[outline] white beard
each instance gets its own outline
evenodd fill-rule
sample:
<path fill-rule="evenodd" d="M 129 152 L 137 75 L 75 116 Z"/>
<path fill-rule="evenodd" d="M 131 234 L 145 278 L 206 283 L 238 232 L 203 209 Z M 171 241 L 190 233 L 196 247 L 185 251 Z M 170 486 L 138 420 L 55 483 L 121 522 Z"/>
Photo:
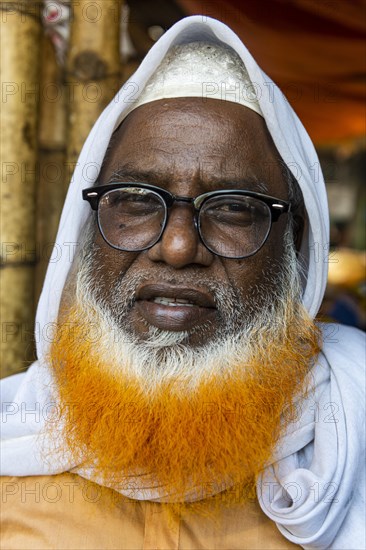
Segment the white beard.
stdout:
<path fill-rule="evenodd" d="M 99 356 L 105 364 L 115 365 L 123 375 L 139 381 L 144 392 L 152 393 L 165 381 L 174 382 L 174 386 L 192 389 L 204 380 L 219 373 L 223 376 L 235 365 L 249 361 L 261 345 L 264 349 L 269 337 L 273 341 L 280 340 L 290 315 L 297 310 L 301 295 L 299 269 L 291 231 L 285 234 L 285 252 L 281 260 L 280 272 L 275 275 L 275 284 L 266 276 L 258 290 L 262 294 L 260 307 L 253 298 L 243 303 L 233 288 L 205 278 L 201 280 L 194 278 L 194 284 L 208 289 L 214 296 L 222 327 L 222 331 L 199 347 L 189 346 L 187 341 L 191 333 L 196 330 L 204 331 L 206 327 L 200 327 L 189 332 L 164 331 L 150 325 L 147 338 L 141 340 L 129 330 L 126 318 L 135 297 L 136 287 L 150 277 L 148 271 L 131 276 L 125 274 L 117 290 L 112 288 L 110 293 L 117 297 L 111 304 L 106 304 L 98 294 L 98 288 L 93 275 L 93 247 L 90 235 L 88 245 L 83 248 L 89 251 L 82 260 L 76 278 L 76 299 L 83 314 L 88 336 L 96 344 Z M 186 276 L 183 284 L 190 284 Z"/>

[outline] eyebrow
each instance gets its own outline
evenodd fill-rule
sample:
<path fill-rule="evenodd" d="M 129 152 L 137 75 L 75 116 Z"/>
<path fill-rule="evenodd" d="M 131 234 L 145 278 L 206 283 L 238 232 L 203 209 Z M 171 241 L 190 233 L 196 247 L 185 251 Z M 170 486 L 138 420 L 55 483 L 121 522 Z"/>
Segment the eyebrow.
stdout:
<path fill-rule="evenodd" d="M 171 177 L 165 173 L 163 174 L 159 172 L 153 171 L 138 170 L 127 165 L 126 166 L 115 170 L 110 177 L 107 182 L 99 182 L 99 185 L 106 185 L 126 180 L 136 183 L 148 183 L 158 185 L 156 186 L 167 184 L 171 181 Z M 230 186 L 235 189 L 244 189 L 256 191 L 263 193 L 268 193 L 268 187 L 265 182 L 253 177 L 228 178 L 224 176 L 219 178 L 215 177 L 210 181 L 202 180 L 203 184 L 208 186 L 222 183 L 221 184 L 225 186 Z"/>
<path fill-rule="evenodd" d="M 125 179 L 131 180 L 135 182 L 147 182 L 147 183 L 167 180 L 166 175 L 164 178 L 161 174 L 151 171 L 137 170 L 128 166 L 127 166 L 114 171 L 111 176 L 105 184 L 109 184 L 124 180 Z"/>

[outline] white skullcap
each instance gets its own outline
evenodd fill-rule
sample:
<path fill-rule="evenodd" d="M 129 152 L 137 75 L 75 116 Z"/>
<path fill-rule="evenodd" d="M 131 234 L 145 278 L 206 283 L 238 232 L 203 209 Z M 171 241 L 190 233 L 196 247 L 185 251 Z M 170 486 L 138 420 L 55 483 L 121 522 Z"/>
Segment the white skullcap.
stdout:
<path fill-rule="evenodd" d="M 237 103 L 249 108 L 263 116 L 257 97 L 256 92 L 243 62 L 237 53 L 229 46 L 212 42 L 197 41 L 174 46 L 170 49 L 156 70 L 149 79 L 137 100 L 131 107 L 130 112 L 141 105 L 160 99 L 183 97 L 199 97 L 205 99 L 215 99 Z M 126 112 L 119 121 L 126 117 Z"/>

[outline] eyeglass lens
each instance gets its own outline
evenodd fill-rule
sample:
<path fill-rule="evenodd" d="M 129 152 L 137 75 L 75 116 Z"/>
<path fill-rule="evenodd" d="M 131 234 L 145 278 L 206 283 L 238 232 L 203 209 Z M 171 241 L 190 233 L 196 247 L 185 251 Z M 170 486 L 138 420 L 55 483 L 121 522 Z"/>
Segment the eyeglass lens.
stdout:
<path fill-rule="evenodd" d="M 232 194 L 210 197 L 204 202 L 199 212 L 198 227 L 202 241 L 213 253 L 230 258 L 250 256 L 262 246 L 268 235 L 271 225 L 271 213 L 267 204 L 255 198 Z M 106 241 L 112 246 L 127 251 L 136 251 L 148 248 L 158 241 L 165 225 L 167 214 L 167 209 L 164 199 L 157 193 L 151 190 L 138 187 L 112 190 L 103 195 L 99 203 L 98 212 L 98 221 L 101 232 Z"/>

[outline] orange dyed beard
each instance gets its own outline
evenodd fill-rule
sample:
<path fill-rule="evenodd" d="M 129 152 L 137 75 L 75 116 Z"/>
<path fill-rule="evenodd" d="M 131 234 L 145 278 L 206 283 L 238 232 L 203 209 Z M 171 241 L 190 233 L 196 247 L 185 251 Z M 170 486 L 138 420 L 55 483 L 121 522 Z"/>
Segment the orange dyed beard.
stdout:
<path fill-rule="evenodd" d="M 50 358 L 55 377 L 64 427 L 64 438 L 74 463 L 93 468 L 95 475 L 104 484 L 121 491 L 137 489 L 148 494 L 149 488 L 159 488 L 159 498 L 176 502 L 203 499 L 211 494 L 238 484 L 246 485 L 254 481 L 271 458 L 275 446 L 291 418 L 288 414 L 286 422 L 282 415 L 297 395 L 305 392 L 304 380 L 319 349 L 317 330 L 301 307 L 289 304 L 289 313 L 281 333 L 274 338 L 269 335 L 263 345 L 263 336 L 245 364 L 236 361 L 226 370 L 214 369 L 210 375 L 201 377 L 193 387 L 184 387 L 178 378 L 168 377 L 150 391 L 146 390 L 138 377 L 127 369 L 107 362 L 91 338 L 87 338 L 84 312 L 81 307 L 74 306 L 64 313 L 63 324 L 58 327 L 50 352 Z M 72 333 L 64 329 L 72 326 Z"/>

